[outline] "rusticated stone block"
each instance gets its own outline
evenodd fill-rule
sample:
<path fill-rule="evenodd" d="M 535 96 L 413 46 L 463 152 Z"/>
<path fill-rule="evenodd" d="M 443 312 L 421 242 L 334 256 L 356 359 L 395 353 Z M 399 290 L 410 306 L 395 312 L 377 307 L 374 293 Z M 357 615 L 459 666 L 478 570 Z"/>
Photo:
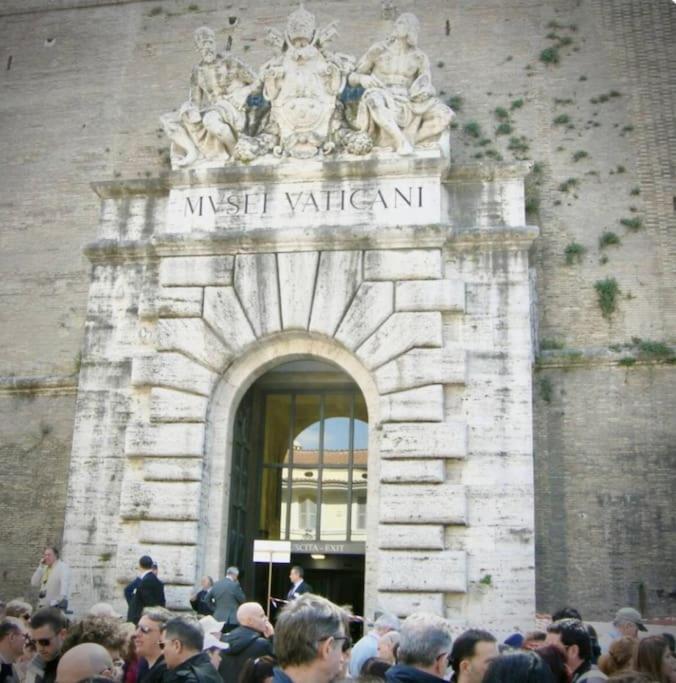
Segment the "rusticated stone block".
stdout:
<path fill-rule="evenodd" d="M 202 315 L 203 295 L 203 289 L 199 287 L 172 287 L 170 288 L 159 288 L 156 297 L 149 301 L 147 305 L 140 305 L 139 310 L 140 317 L 198 317 Z M 142 303 L 147 300 L 142 299 Z"/>
<path fill-rule="evenodd" d="M 282 322 L 283 329 L 300 329 L 304 330 L 308 328 L 318 260 L 319 252 L 300 252 L 296 253 L 281 253 L 277 254 Z"/>
<path fill-rule="evenodd" d="M 126 581 L 134 577 L 133 569 L 131 575 L 129 569 L 138 566 L 138 559 L 141 555 L 148 554 L 158 563 L 162 581 L 169 584 L 190 585 L 194 583 L 196 570 L 196 551 L 194 545 L 170 545 L 166 543 L 159 542 L 149 545 L 143 544 L 120 544 L 118 551 L 118 563 L 119 577 Z"/>
<path fill-rule="evenodd" d="M 158 349 L 162 351 L 177 351 L 220 373 L 232 358 L 232 353 L 223 343 L 209 328 L 201 318 L 174 318 L 157 320 L 157 341 Z"/>
<path fill-rule="evenodd" d="M 429 347 L 434 348 L 442 346 L 442 323 L 441 314 L 437 312 L 426 312 L 424 313 L 395 313 L 386 320 L 357 350 L 357 355 L 369 369 L 375 369 L 397 356 L 415 347 Z"/>
<path fill-rule="evenodd" d="M 381 458 L 462 458 L 466 456 L 467 450 L 467 427 L 465 422 L 453 422 L 448 421 L 441 423 L 417 423 L 383 424 L 380 447 Z"/>
<path fill-rule="evenodd" d="M 141 521 L 138 528 L 139 542 L 145 544 L 160 544 L 193 545 L 197 544 L 198 532 L 198 526 L 197 522 L 191 521 L 187 522 L 169 521 Z"/>
<path fill-rule="evenodd" d="M 395 310 L 400 311 L 464 311 L 465 305 L 465 287 L 464 282 L 457 280 L 435 280 L 433 281 L 417 281 L 397 282 L 395 290 Z"/>
<path fill-rule="evenodd" d="M 162 388 L 152 388 L 150 395 L 150 418 L 152 422 L 202 422 L 206 420 L 206 413 L 208 405 L 208 400 L 205 396 Z"/>
<path fill-rule="evenodd" d="M 212 288 L 208 286 L 205 290 L 204 301 L 204 318 L 215 332 L 233 352 L 239 351 L 256 339 L 252 328 L 242 308 L 233 287 Z"/>
<path fill-rule="evenodd" d="M 217 378 L 216 374 L 199 364 L 178 353 L 168 352 L 134 358 L 132 364 L 131 381 L 133 386 L 141 386 L 145 385 L 165 387 L 201 394 L 205 396 L 209 395 L 212 387 Z"/>
<path fill-rule="evenodd" d="M 432 524 L 455 524 L 462 525 L 466 523 L 467 507 L 465 487 L 458 485 L 441 483 L 428 485 L 412 484 L 402 485 L 396 484 L 381 484 L 380 491 L 380 522 L 385 523 Z"/>
<path fill-rule="evenodd" d="M 124 519 L 142 519 L 195 521 L 199 519 L 200 484 L 191 482 L 144 482 L 127 480 L 123 488 L 120 503 L 120 516 Z"/>
<path fill-rule="evenodd" d="M 417 612 L 425 612 L 443 615 L 444 611 L 444 598 L 443 593 L 406 593 L 384 592 L 379 595 L 378 599 L 378 603 L 382 608 L 388 612 L 403 618 Z"/>
<path fill-rule="evenodd" d="M 281 324 L 276 256 L 273 252 L 262 254 L 238 254 L 235 260 L 235 288 L 242 306 L 252 325 L 256 336 L 261 337 L 281 330 Z"/>
<path fill-rule="evenodd" d="M 442 550 L 444 546 L 444 527 L 440 525 L 380 525 L 378 545 L 380 549 L 433 549 Z"/>
<path fill-rule="evenodd" d="M 467 592 L 467 582 L 466 555 L 464 551 L 408 551 L 381 551 L 378 560 L 381 570 L 378 574 L 378 589 L 384 591 L 415 592 Z M 384 571 L 388 567 L 396 567 L 396 571 Z"/>
<path fill-rule="evenodd" d="M 140 424 L 130 425 L 127 429 L 125 441 L 125 451 L 127 456 L 168 456 L 201 457 L 203 453 L 205 429 L 203 424 L 187 423 L 168 423 L 166 424 Z"/>
<path fill-rule="evenodd" d="M 168 257 L 163 258 L 160 264 L 159 276 L 161 285 L 166 287 L 185 286 L 226 286 L 232 284 L 232 276 L 234 256 L 190 256 Z"/>
<path fill-rule="evenodd" d="M 203 460 L 195 458 L 172 458 L 154 457 L 145 459 L 143 465 L 143 476 L 146 481 L 201 481 L 203 468 Z"/>
<path fill-rule="evenodd" d="M 378 250 L 366 251 L 364 257 L 364 276 L 366 280 L 403 280 L 436 279 L 441 278 L 443 270 L 441 252 L 437 249 L 425 249 L 421 250 Z"/>
<path fill-rule="evenodd" d="M 443 348 L 415 348 L 382 366 L 375 373 L 375 377 L 380 393 L 385 394 L 409 388 L 431 384 L 464 384 L 466 380 L 466 353 L 465 349 Z"/>
<path fill-rule="evenodd" d="M 380 465 L 380 481 L 384 483 L 441 483 L 445 481 L 445 461 L 440 459 L 434 460 L 386 460 L 382 459 Z"/>
<path fill-rule="evenodd" d="M 394 285 L 388 281 L 381 283 L 362 283 L 335 335 L 336 339 L 350 349 L 355 349 L 365 341 L 393 312 L 393 299 Z"/>
<path fill-rule="evenodd" d="M 439 385 L 432 385 L 389 394 L 381 398 L 381 422 L 408 422 L 415 421 L 442 422 L 444 415 L 444 406 L 443 387 Z"/>

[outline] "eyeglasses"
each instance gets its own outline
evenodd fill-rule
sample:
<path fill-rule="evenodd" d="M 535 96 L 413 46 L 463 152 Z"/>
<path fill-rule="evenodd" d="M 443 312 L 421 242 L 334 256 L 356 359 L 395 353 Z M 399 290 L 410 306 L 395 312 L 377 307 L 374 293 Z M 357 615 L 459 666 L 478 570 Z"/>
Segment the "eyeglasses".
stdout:
<path fill-rule="evenodd" d="M 39 645 L 43 647 L 48 647 L 51 643 L 54 637 L 48 638 L 43 638 L 33 639 L 27 636 L 25 641 L 32 646 Z"/>
<path fill-rule="evenodd" d="M 352 647 L 352 641 L 350 636 L 333 635 L 320 638 L 317 642 L 322 642 L 332 638 L 336 641 L 342 641 L 341 649 L 344 654 Z"/>

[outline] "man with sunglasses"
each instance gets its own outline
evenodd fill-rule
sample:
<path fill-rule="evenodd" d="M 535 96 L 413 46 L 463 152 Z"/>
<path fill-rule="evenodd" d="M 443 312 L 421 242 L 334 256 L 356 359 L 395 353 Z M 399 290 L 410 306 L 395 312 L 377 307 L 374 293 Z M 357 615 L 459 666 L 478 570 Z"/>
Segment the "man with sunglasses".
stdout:
<path fill-rule="evenodd" d="M 386 671 L 386 682 L 391 683 L 435 683 L 443 680 L 448 668 L 452 642 L 450 626 L 445 619 L 430 613 L 417 613 L 410 616 L 404 621 L 400 633 L 400 643 L 398 651 L 398 664 Z"/>
<path fill-rule="evenodd" d="M 19 678 L 13 664 L 22 656 L 25 643 L 28 635 L 25 624 L 22 620 L 12 617 L 5 617 L 0 623 L 0 683 L 17 683 Z"/>
<path fill-rule="evenodd" d="M 275 627 L 275 644 L 274 648 L 280 667 L 275 669 L 273 681 L 277 683 L 304 683 L 308 681 L 315 683 L 332 683 L 343 675 L 351 644 L 348 632 L 348 615 L 340 607 L 317 595 L 305 594 L 288 603 L 281 612 Z"/>
<path fill-rule="evenodd" d="M 208 654 L 203 652 L 204 642 L 204 634 L 198 622 L 192 618 L 176 617 L 166 622 L 160 644 L 168 671 L 163 678 L 163 683 L 223 683 L 223 680 L 212 664 Z"/>
<path fill-rule="evenodd" d="M 167 622 L 172 618 L 171 611 L 161 607 L 151 607 L 144 610 L 134 634 L 134 644 L 136 653 L 141 659 L 138 674 L 138 683 L 160 683 L 166 671 L 166 666 L 160 644 L 162 637 L 162 631 Z"/>
<path fill-rule="evenodd" d="M 45 608 L 37 611 L 30 620 L 31 637 L 30 642 L 36 647 L 36 654 L 30 662 L 24 683 L 54 683 L 56 679 L 56 672 L 61 653 L 63 642 L 67 632 L 68 622 L 59 608 Z"/>

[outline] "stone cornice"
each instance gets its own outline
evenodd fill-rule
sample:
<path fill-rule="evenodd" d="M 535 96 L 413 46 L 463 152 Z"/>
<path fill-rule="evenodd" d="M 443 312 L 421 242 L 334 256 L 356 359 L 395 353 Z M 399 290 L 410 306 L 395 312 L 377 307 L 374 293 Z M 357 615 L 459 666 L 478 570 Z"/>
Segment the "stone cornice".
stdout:
<path fill-rule="evenodd" d="M 8 376 L 0 377 L 0 395 L 35 396 L 75 395 L 77 391 L 78 381 L 78 374 L 70 375 L 42 376 Z"/>

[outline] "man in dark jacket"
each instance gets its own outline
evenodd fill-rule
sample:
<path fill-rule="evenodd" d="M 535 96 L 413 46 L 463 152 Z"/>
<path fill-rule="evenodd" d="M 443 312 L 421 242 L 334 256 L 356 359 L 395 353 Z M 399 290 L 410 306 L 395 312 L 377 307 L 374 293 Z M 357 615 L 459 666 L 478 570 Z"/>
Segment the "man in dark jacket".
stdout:
<path fill-rule="evenodd" d="M 204 635 L 200 626 L 195 620 L 182 617 L 176 617 L 167 622 L 163 631 L 162 644 L 167 671 L 163 679 L 163 683 L 224 683 L 221 677 L 213 666 L 207 653 L 203 652 Z"/>
<path fill-rule="evenodd" d="M 246 598 L 238 580 L 239 572 L 237 567 L 232 566 L 227 569 L 225 578 L 215 583 L 206 596 L 205 602 L 213 608 L 215 620 L 224 622 L 223 632 L 227 633 L 238 625 L 236 614 L 240 605 L 244 603 Z"/>
<path fill-rule="evenodd" d="M 240 625 L 222 638 L 223 642 L 229 647 L 221 652 L 221 663 L 219 667 L 219 672 L 224 681 L 237 681 L 246 660 L 274 654 L 272 644 L 269 639 L 275 632 L 263 609 L 257 602 L 243 603 L 237 611 L 237 619 Z"/>
<path fill-rule="evenodd" d="M 139 559 L 139 567 L 140 571 L 139 576 L 140 580 L 131 598 L 128 610 L 127 621 L 138 624 L 144 608 L 154 606 L 160 606 L 164 607 L 166 604 L 164 590 L 164 585 L 152 571 L 153 561 L 149 556 L 145 555 Z"/>
<path fill-rule="evenodd" d="M 433 614 L 417 613 L 410 616 L 404 621 L 400 633 L 400 643 L 397 656 L 400 663 L 386 671 L 386 682 L 391 683 L 437 683 L 445 680 L 444 676 L 448 668 L 452 642 L 450 627 L 447 621 Z"/>

